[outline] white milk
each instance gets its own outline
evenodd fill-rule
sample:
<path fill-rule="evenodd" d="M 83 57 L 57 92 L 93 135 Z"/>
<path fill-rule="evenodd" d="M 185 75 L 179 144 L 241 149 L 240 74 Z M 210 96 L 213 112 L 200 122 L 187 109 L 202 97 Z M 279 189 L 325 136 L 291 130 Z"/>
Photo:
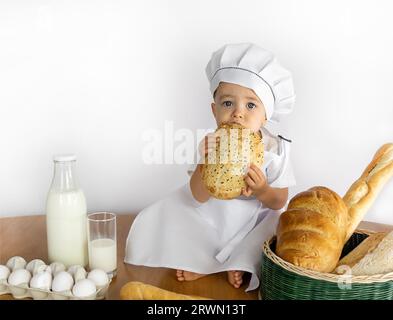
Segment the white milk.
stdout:
<path fill-rule="evenodd" d="M 86 266 L 88 262 L 87 239 L 87 229 L 86 225 L 87 221 L 87 210 L 85 197 L 81 189 L 70 191 L 65 191 L 61 192 L 49 191 L 47 200 L 46 211 L 47 217 L 48 257 L 50 262 L 61 262 L 68 266 L 77 264 L 78 265 Z"/>
<path fill-rule="evenodd" d="M 100 239 L 96 239 L 89 242 L 89 269 L 95 269 L 97 268 L 102 269 L 106 272 L 110 272 L 117 269 L 117 252 L 116 243 L 113 239 L 105 238 Z"/>

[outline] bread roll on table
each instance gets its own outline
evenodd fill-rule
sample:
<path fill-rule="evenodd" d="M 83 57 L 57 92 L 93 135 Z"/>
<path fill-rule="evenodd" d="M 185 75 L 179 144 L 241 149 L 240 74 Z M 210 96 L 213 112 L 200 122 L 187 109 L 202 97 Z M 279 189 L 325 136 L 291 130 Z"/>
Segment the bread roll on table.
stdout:
<path fill-rule="evenodd" d="M 210 300 L 207 298 L 190 295 L 181 294 L 174 292 L 162 289 L 151 285 L 136 281 L 132 281 L 127 283 L 121 288 L 120 293 L 120 299 L 125 300 Z"/>

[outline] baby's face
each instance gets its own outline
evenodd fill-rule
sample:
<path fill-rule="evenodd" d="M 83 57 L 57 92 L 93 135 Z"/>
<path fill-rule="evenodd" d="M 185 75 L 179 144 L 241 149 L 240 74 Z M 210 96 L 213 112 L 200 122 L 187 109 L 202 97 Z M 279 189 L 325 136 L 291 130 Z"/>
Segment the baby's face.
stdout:
<path fill-rule="evenodd" d="M 218 126 L 224 123 L 237 123 L 249 129 L 254 132 L 258 131 L 266 122 L 266 115 L 264 105 L 257 95 L 250 89 L 236 84 L 221 82 L 218 87 L 214 99 L 214 103 L 212 103 L 212 110 Z"/>

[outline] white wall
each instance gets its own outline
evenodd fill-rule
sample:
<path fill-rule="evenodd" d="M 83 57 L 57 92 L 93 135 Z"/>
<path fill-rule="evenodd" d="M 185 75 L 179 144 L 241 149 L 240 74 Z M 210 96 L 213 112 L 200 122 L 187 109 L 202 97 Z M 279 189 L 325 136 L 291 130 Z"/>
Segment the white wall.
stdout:
<path fill-rule="evenodd" d="M 392 5 L 390 1 L 264 1 L 258 0 L 222 1 L 158 1 L 35 1 L 1 0 L 0 5 L 0 212 L 4 216 L 38 214 L 44 213 L 45 199 L 53 173 L 52 154 L 72 151 L 78 155 L 78 176 L 87 197 L 89 211 L 110 210 L 120 213 L 137 212 L 187 181 L 186 165 L 145 165 L 140 155 L 144 146 L 141 135 L 148 128 L 163 129 L 165 121 L 174 121 L 175 128 L 211 128 L 214 124 L 210 109 L 210 96 L 204 70 L 212 52 L 227 42 L 253 42 L 276 53 L 279 60 L 293 73 L 297 96 L 294 112 L 278 126 L 273 129 L 293 139 L 292 157 L 298 184 L 292 191 L 291 195 L 315 185 L 326 185 L 342 195 L 353 181 L 360 175 L 380 145 L 393 140 L 393 34 Z M 393 209 L 389 218 L 370 215 L 366 219 L 393 223 Z"/>

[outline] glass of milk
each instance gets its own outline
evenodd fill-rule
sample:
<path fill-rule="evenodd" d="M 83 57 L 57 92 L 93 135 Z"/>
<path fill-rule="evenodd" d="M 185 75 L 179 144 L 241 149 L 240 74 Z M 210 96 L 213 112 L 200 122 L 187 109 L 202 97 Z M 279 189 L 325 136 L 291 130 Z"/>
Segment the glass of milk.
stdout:
<path fill-rule="evenodd" d="M 88 214 L 87 219 L 88 248 L 89 262 L 89 266 L 90 270 L 97 269 L 101 269 L 108 273 L 108 275 L 112 277 L 116 276 L 117 266 L 116 219 L 116 214 L 109 212 L 96 212 Z"/>

